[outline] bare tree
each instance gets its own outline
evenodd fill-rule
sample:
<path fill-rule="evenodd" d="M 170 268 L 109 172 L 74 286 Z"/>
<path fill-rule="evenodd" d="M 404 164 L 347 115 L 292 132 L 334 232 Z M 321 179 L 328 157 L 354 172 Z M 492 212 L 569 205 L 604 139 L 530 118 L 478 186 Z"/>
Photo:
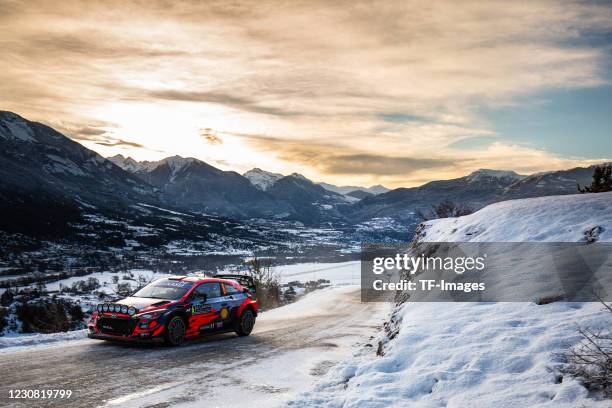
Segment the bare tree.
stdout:
<path fill-rule="evenodd" d="M 579 343 L 571 348 L 563 355 L 568 363 L 567 367 L 565 371 L 571 375 L 582 379 L 585 385 L 589 390 L 602 392 L 607 397 L 612 397 L 612 334 L 608 331 L 579 328 L 578 331 L 582 339 Z M 597 295 L 595 295 L 608 312 L 612 312 L 612 306 L 604 302 L 602 298 Z"/>
<path fill-rule="evenodd" d="M 432 219 L 445 218 L 457 217 L 471 214 L 473 211 L 470 207 L 462 205 L 456 204 L 449 200 L 445 200 L 440 203 L 436 205 L 432 205 L 430 209 L 428 210 L 417 209 L 416 212 L 417 217 L 423 221 L 427 221 Z"/>
<path fill-rule="evenodd" d="M 136 278 L 136 283 L 137 287 L 136 290 L 139 290 L 145 286 L 152 282 L 153 279 L 141 274 L 139 274 Z"/>
<path fill-rule="evenodd" d="M 278 306 L 280 302 L 280 284 L 278 276 L 274 273 L 269 265 L 263 265 L 262 261 L 256 257 L 248 262 L 248 268 L 246 274 L 254 279 L 256 288 L 261 307 L 270 309 Z"/>

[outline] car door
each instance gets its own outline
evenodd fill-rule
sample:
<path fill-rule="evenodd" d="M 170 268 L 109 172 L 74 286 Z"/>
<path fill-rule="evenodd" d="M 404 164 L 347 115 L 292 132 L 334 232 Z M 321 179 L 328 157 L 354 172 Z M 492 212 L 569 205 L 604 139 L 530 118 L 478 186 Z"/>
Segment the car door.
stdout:
<path fill-rule="evenodd" d="M 223 283 L 224 292 L 225 296 L 226 304 L 229 309 L 228 318 L 228 323 L 232 323 L 230 322 L 237 317 L 237 313 L 239 308 L 243 302 L 247 295 L 236 287 L 228 283 Z"/>
<path fill-rule="evenodd" d="M 199 285 L 195 288 L 190 308 L 189 326 L 192 332 L 204 332 L 214 330 L 220 327 L 219 323 L 220 317 L 221 289 L 219 283 L 215 282 L 206 282 Z"/>

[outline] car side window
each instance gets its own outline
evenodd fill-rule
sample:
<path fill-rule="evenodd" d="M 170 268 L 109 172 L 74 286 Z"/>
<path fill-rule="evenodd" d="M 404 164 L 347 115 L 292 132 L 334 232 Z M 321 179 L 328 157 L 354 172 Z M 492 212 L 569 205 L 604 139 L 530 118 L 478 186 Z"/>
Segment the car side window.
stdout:
<path fill-rule="evenodd" d="M 196 295 L 205 294 L 208 299 L 216 298 L 221 296 L 221 291 L 220 284 L 214 282 L 212 283 L 204 283 L 198 286 L 195 290 Z"/>
<path fill-rule="evenodd" d="M 226 295 L 232 295 L 240 293 L 240 291 L 234 286 L 230 284 L 224 283 L 224 287 L 225 289 Z"/>

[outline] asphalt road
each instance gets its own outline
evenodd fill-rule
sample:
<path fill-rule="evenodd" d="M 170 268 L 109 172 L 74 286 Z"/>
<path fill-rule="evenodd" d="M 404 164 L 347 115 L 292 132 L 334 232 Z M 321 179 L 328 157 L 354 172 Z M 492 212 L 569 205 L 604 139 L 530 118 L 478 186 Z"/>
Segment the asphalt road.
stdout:
<path fill-rule="evenodd" d="M 300 301 L 282 312 L 271 311 L 259 315 L 252 336 L 240 338 L 233 334 L 225 334 L 196 340 L 179 347 L 121 345 L 88 339 L 71 341 L 52 346 L 42 346 L 12 351 L 8 349 L 0 351 L 0 406 L 31 407 L 61 406 L 66 407 L 127 406 L 144 407 L 193 406 L 243 406 L 247 401 L 249 406 L 283 406 L 286 401 L 306 388 L 343 358 L 347 358 L 358 347 L 366 347 L 386 316 L 389 305 L 359 302 L 359 289 L 328 290 L 328 296 L 320 296 L 319 309 L 309 315 L 307 303 L 304 310 L 299 309 Z M 72 390 L 71 399 L 9 400 L 9 391 L 17 389 L 43 390 L 56 389 Z"/>

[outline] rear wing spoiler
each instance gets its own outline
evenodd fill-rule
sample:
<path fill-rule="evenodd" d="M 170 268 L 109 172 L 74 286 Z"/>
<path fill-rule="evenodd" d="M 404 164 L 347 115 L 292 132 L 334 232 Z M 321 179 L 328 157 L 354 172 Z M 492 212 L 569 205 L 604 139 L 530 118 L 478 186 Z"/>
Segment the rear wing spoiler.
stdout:
<path fill-rule="evenodd" d="M 242 287 L 246 289 L 254 296 L 256 296 L 256 286 L 253 277 L 244 275 L 236 274 L 217 274 L 213 277 L 223 279 L 233 280 L 239 283 Z"/>

